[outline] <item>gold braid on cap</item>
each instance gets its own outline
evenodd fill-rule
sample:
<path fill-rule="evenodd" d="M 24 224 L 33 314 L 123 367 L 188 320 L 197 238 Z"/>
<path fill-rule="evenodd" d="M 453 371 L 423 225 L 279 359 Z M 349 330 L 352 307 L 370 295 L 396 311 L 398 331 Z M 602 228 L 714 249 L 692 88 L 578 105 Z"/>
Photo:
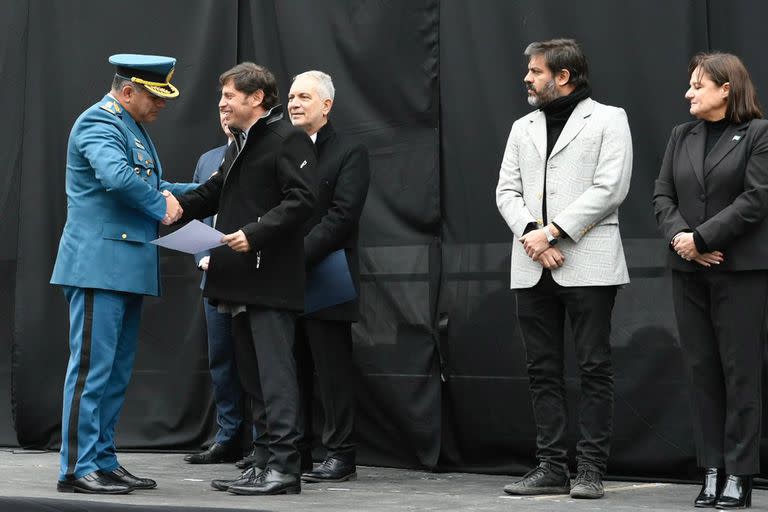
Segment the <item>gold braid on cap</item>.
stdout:
<path fill-rule="evenodd" d="M 175 70 L 175 68 L 168 73 L 165 83 L 148 81 L 137 77 L 131 77 L 130 80 L 145 87 L 158 96 L 165 98 L 176 98 L 179 94 L 178 89 L 173 85 L 170 82 Z"/>

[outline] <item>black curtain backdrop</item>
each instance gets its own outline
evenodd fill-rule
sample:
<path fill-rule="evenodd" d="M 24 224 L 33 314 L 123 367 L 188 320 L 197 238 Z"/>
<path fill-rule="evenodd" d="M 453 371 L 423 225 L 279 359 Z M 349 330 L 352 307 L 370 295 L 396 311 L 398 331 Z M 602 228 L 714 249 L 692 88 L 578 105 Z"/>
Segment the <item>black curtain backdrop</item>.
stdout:
<path fill-rule="evenodd" d="M 526 62 L 521 53 L 529 41 L 565 36 L 581 41 L 589 59 L 595 100 L 626 108 L 632 129 L 635 160 L 632 187 L 620 215 L 632 283 L 619 293 L 613 319 L 613 345 L 617 388 L 613 453 L 609 470 L 613 475 L 661 478 L 691 477 L 695 466 L 687 392 L 672 311 L 669 275 L 664 266 L 664 242 L 658 237 L 649 200 L 670 128 L 688 119 L 685 100 L 687 60 L 697 51 L 720 49 L 742 55 L 761 92 L 768 86 L 768 71 L 761 54 L 767 38 L 761 24 L 768 12 L 763 1 L 605 1 L 461 0 L 265 0 L 133 1 L 129 7 L 92 0 L 69 1 L 22 0 L 0 3 L 0 109 L 7 119 L 0 129 L 0 156 L 7 168 L 0 178 L 0 358 L 0 445 L 57 449 L 62 385 L 68 355 L 67 312 L 63 294 L 48 283 L 66 211 L 64 180 L 66 140 L 73 120 L 107 91 L 112 73 L 106 57 L 121 52 L 168 54 L 179 59 L 175 80 L 182 93 L 149 129 L 162 159 L 166 180 L 189 181 L 198 155 L 222 142 L 217 116 L 218 74 L 240 61 L 253 60 L 275 71 L 284 101 L 293 75 L 311 68 L 332 74 L 338 92 L 332 115 L 336 127 L 369 145 L 373 180 L 361 224 L 362 321 L 353 328 L 359 372 L 357 431 L 360 463 L 448 470 L 519 473 L 533 463 L 535 435 L 522 349 L 514 316 L 514 298 L 508 289 L 511 234 L 496 210 L 494 193 L 505 141 L 513 121 L 529 111 L 522 83 Z M 197 271 L 190 256 L 161 251 L 163 298 L 146 300 L 136 367 L 118 430 L 120 449 L 197 449 L 215 428 Z M 568 390 L 575 400 L 579 379 L 569 346 Z"/>
<path fill-rule="evenodd" d="M 0 109 L 5 119 L 0 146 L 0 161 L 4 162 L 4 172 L 0 174 L 0 241 L 0 295 L 0 446 L 16 445 L 16 435 L 13 428 L 11 398 L 12 355 L 14 322 L 14 296 L 16 285 L 17 241 L 17 230 L 19 223 L 19 180 L 21 172 L 22 150 L 22 137 L 24 121 L 24 103 L 25 85 L 27 36 L 26 32 L 27 6 L 20 2 L 0 5 Z"/>

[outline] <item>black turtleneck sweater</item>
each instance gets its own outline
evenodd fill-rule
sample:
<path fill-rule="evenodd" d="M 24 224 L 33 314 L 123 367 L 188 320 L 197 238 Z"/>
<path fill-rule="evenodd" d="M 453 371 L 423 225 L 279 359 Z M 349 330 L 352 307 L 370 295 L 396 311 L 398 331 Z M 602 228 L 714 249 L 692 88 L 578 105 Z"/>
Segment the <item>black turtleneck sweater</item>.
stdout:
<path fill-rule="evenodd" d="M 705 121 L 706 129 L 706 142 L 704 158 L 708 155 L 728 126 L 729 122 L 726 118 L 715 122 Z"/>
<path fill-rule="evenodd" d="M 704 157 L 705 160 L 720 138 L 729 125 L 727 118 L 725 118 L 715 122 L 705 121 L 706 131 L 706 139 Z M 705 253 L 710 251 L 706 243 L 697 230 L 693 229 L 693 233 L 694 243 L 699 253 Z"/>
<path fill-rule="evenodd" d="M 589 97 L 591 93 L 591 89 L 588 85 L 576 89 L 569 95 L 560 97 L 542 106 L 540 110 L 544 113 L 546 121 L 547 137 L 547 142 L 546 159 L 548 161 L 553 148 L 569 118 L 578 104 L 583 100 Z M 546 178 L 547 166 L 545 165 L 544 173 L 542 199 L 542 218 L 544 226 L 548 224 L 547 209 L 547 203 Z M 567 234 L 563 232 L 562 236 L 566 238 Z M 558 226 L 558 230 L 562 231 Z"/>

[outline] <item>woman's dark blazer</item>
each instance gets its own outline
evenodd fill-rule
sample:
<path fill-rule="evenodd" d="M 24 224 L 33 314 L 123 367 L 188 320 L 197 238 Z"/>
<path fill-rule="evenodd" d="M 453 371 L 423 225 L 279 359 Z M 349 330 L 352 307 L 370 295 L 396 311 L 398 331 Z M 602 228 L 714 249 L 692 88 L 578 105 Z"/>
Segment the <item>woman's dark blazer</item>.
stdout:
<path fill-rule="evenodd" d="M 653 200 L 656 218 L 665 239 L 669 241 L 679 232 L 696 230 L 705 243 L 708 251 L 718 250 L 724 253 L 724 262 L 717 266 L 717 270 L 734 271 L 768 269 L 768 224 L 764 221 L 768 213 L 768 120 L 758 119 L 739 124 L 730 124 L 705 159 L 706 127 L 704 121 L 695 121 L 676 126 L 673 130 L 667 146 L 659 176 L 655 183 Z M 670 251 L 669 262 L 671 269 L 683 271 L 703 270 L 704 267 L 692 261 L 686 261 Z"/>

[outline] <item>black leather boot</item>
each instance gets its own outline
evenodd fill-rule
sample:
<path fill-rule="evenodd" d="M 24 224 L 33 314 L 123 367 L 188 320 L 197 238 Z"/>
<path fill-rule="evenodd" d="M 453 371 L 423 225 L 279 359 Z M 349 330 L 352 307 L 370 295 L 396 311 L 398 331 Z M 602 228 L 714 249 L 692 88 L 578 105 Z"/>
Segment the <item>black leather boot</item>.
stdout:
<path fill-rule="evenodd" d="M 706 468 L 702 487 L 694 503 L 695 507 L 700 508 L 710 508 L 714 507 L 722 489 L 724 480 L 724 471 L 718 468 Z"/>
<path fill-rule="evenodd" d="M 725 480 L 725 484 L 715 505 L 717 509 L 741 509 L 751 507 L 752 483 L 752 475 L 728 475 Z"/>

